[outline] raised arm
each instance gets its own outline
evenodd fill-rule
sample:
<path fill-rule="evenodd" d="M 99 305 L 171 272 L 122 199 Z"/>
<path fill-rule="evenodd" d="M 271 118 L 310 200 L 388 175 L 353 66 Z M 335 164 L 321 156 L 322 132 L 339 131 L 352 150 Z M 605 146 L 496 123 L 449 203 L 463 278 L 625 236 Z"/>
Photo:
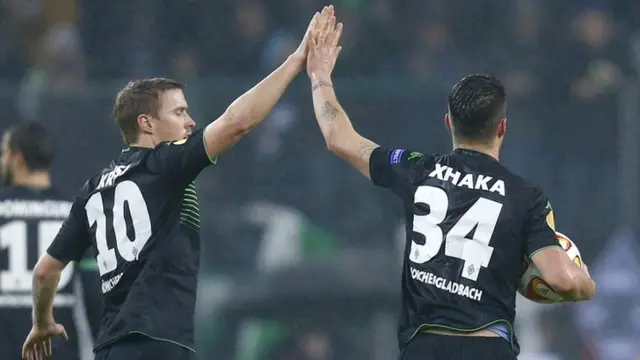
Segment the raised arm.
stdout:
<path fill-rule="evenodd" d="M 337 99 L 333 86 L 331 75 L 341 48 L 338 44 L 342 30 L 342 24 L 337 24 L 333 11 L 333 7 L 329 8 L 330 15 L 328 21 L 322 26 L 315 27 L 310 40 L 311 44 L 307 61 L 307 71 L 312 83 L 313 103 L 315 115 L 327 145 L 328 149 L 347 161 L 366 176 L 370 177 L 369 161 L 373 150 L 379 146 L 356 132 L 349 118 Z"/>
<path fill-rule="evenodd" d="M 305 63 L 308 51 L 308 40 L 315 27 L 321 25 L 328 19 L 326 6 L 322 14 L 316 13 L 311 21 L 302 41 L 296 51 L 286 59 L 284 63 L 256 85 L 234 101 L 218 119 L 207 126 L 204 132 L 204 139 L 208 155 L 212 158 L 216 157 L 234 144 L 245 134 L 262 121 L 278 101 L 293 79 L 298 75 Z"/>

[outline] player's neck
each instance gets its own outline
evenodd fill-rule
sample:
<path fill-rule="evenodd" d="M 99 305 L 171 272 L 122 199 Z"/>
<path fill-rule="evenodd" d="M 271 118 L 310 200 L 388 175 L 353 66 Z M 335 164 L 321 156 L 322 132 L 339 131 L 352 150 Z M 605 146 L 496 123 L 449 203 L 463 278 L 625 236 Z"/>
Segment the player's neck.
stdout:
<path fill-rule="evenodd" d="M 15 174 L 13 180 L 13 186 L 18 186 L 31 188 L 42 189 L 46 189 L 51 187 L 51 179 L 50 174 L 46 171 L 34 171 L 32 172 L 24 172 Z"/>
<path fill-rule="evenodd" d="M 499 151 L 497 147 L 490 145 L 470 144 L 458 143 L 454 143 L 454 150 L 457 149 L 470 150 L 478 152 L 483 153 L 490 156 L 499 161 Z"/>
<path fill-rule="evenodd" d="M 151 135 L 147 134 L 141 134 L 136 142 L 128 145 L 130 147 L 135 147 L 150 148 L 152 149 L 156 147 L 160 142 L 155 139 Z"/>

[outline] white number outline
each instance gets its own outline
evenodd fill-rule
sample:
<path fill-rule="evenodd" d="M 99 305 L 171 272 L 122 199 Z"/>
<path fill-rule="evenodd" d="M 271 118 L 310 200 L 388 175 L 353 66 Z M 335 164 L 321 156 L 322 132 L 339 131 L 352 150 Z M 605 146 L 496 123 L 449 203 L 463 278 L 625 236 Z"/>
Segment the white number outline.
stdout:
<path fill-rule="evenodd" d="M 461 276 L 466 279 L 476 281 L 482 267 L 487 268 L 492 257 L 493 249 L 489 244 L 502 209 L 503 205 L 495 201 L 481 197 L 472 205 L 445 235 L 442 230 L 441 225 L 446 219 L 449 205 L 449 199 L 447 194 L 443 189 L 432 186 L 419 186 L 414 197 L 414 205 L 425 204 L 431 208 L 427 215 L 413 215 L 413 231 L 422 234 L 425 238 L 425 245 L 419 244 L 412 238 L 409 260 L 417 264 L 422 264 L 428 262 L 440 251 L 443 241 L 445 242 L 445 255 L 451 257 L 463 260 L 464 264 Z M 466 237 L 475 227 L 475 231 L 472 239 Z"/>
<path fill-rule="evenodd" d="M 134 182 L 128 180 L 117 184 L 114 191 L 113 212 L 112 222 L 116 241 L 116 248 L 109 248 L 107 241 L 106 226 L 106 215 L 101 192 L 94 193 L 86 203 L 85 207 L 90 228 L 96 223 L 96 231 L 95 231 L 97 254 L 96 258 L 99 271 L 101 276 L 117 269 L 118 261 L 115 250 L 117 249 L 122 259 L 128 262 L 137 260 L 142 250 L 152 235 L 152 228 L 148 208 L 140 189 Z M 127 234 L 127 227 L 124 212 L 125 201 L 128 204 L 131 216 L 135 239 L 132 241 Z"/>
<path fill-rule="evenodd" d="M 12 220 L 0 226 L 0 249 L 7 249 L 8 253 L 8 269 L 0 271 L 0 292 L 31 292 L 33 273 L 29 268 L 28 263 L 28 248 L 29 244 L 27 224 L 26 220 Z M 38 234 L 37 245 L 38 257 L 44 255 L 56 236 L 64 221 L 58 220 L 39 220 L 37 230 Z M 68 285 L 72 280 L 74 268 L 73 264 L 69 264 L 61 274 L 59 283 L 57 289 L 62 289 Z"/>

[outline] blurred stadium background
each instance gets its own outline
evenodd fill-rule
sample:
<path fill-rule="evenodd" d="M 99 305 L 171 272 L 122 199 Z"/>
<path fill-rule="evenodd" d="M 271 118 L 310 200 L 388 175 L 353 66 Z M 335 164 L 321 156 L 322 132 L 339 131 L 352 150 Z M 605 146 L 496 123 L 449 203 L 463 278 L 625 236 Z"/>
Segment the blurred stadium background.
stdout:
<path fill-rule="evenodd" d="M 640 360 L 640 260 L 638 235 L 640 171 L 640 3 L 636 0 L 433 0 L 411 1 L 375 0 L 336 0 L 337 16 L 345 23 L 344 46 L 335 81 L 341 100 L 362 133 L 384 145 L 416 148 L 424 152 L 447 152 L 450 139 L 443 125 L 446 92 L 460 77 L 471 72 L 491 72 L 505 81 L 509 96 L 509 130 L 502 161 L 518 173 L 542 186 L 552 199 L 559 229 L 576 240 L 599 285 L 598 298 L 584 305 L 539 306 L 524 300 L 518 304 L 518 331 L 523 349 L 522 359 L 589 360 Z M 204 225 L 201 287 L 197 317 L 200 360 L 384 360 L 396 357 L 395 323 L 398 306 L 402 219 L 400 205 L 391 195 L 377 189 L 326 150 L 312 113 L 308 82 L 302 74 L 266 121 L 198 178 Z M 0 129 L 23 119 L 40 120 L 55 132 L 61 148 L 54 172 L 58 186 L 71 196 L 86 178 L 117 155 L 122 143 L 110 113 L 116 90 L 135 77 L 170 76 L 187 83 L 192 116 L 202 124 L 216 118 L 228 103 L 277 65 L 295 47 L 312 13 L 325 3 L 315 0 L 0 0 Z"/>

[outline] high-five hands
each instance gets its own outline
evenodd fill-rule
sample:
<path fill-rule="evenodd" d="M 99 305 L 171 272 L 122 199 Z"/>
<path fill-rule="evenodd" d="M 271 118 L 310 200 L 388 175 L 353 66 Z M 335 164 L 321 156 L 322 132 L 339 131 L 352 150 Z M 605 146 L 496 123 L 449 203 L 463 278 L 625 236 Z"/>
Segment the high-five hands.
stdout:
<path fill-rule="evenodd" d="M 325 6 L 321 12 L 316 12 L 310 22 L 301 42 L 298 47 L 290 57 L 291 58 L 299 63 L 301 69 L 306 63 L 310 48 L 311 39 L 314 34 L 319 34 L 326 28 L 328 28 L 328 23 L 333 17 L 334 25 L 335 23 L 335 18 L 333 15 L 333 6 Z"/>
<path fill-rule="evenodd" d="M 343 48 L 338 45 L 343 28 L 342 23 L 336 23 L 333 5 L 324 8 L 318 18 L 319 20 L 316 25 L 312 29 L 309 40 L 307 60 L 307 72 L 310 77 L 314 76 L 318 78 L 330 77 L 335 65 L 337 58 Z"/>

